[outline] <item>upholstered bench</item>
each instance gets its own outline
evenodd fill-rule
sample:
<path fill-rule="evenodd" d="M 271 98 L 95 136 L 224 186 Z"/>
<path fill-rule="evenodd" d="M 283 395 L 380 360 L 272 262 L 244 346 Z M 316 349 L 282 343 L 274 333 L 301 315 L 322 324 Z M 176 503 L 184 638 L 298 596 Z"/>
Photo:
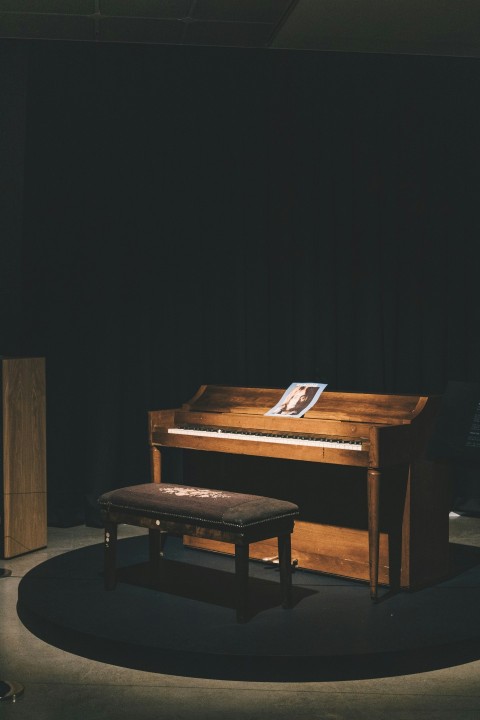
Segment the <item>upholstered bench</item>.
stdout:
<path fill-rule="evenodd" d="M 250 543 L 277 537 L 279 562 L 282 606 L 288 608 L 292 606 L 291 555 L 291 537 L 295 517 L 299 514 L 298 506 L 287 501 L 241 493 L 164 483 L 149 483 L 126 487 L 105 493 L 98 499 L 104 520 L 105 536 L 105 589 L 113 590 L 116 583 L 116 557 L 117 527 L 119 523 L 141 526 L 149 529 L 149 560 L 151 583 L 155 581 L 160 568 L 160 558 L 164 540 L 167 534 L 196 536 L 235 544 L 236 609 L 237 622 L 245 622 L 248 618 L 248 595 L 249 547 Z"/>

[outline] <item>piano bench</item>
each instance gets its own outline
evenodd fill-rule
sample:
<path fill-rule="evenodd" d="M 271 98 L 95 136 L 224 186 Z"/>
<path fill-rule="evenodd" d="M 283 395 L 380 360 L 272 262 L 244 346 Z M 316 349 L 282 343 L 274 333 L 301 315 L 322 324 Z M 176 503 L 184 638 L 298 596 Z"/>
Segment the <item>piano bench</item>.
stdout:
<path fill-rule="evenodd" d="M 105 589 L 114 590 L 116 582 L 116 559 L 117 527 L 119 523 L 144 527 L 149 529 L 149 553 L 150 581 L 154 583 L 160 569 L 160 558 L 164 540 L 168 534 L 183 536 L 187 535 L 211 539 L 235 544 L 236 617 L 238 622 L 246 622 L 248 618 L 249 543 L 278 537 L 281 598 L 283 608 L 292 608 L 292 598 L 291 535 L 295 520 L 299 512 L 298 506 L 290 502 L 271 498 L 226 491 L 163 483 L 150 483 L 140 485 L 125 487 L 105 493 L 98 500 L 101 507 L 105 531 Z"/>

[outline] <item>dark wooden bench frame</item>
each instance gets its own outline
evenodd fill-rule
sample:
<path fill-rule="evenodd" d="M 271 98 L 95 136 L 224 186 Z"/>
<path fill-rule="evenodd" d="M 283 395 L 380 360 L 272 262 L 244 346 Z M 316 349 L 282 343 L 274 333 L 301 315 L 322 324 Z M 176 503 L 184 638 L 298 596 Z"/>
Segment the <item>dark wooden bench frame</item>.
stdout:
<path fill-rule="evenodd" d="M 245 622 L 249 619 L 248 598 L 249 558 L 249 545 L 253 542 L 260 541 L 277 537 L 280 577 L 281 603 L 283 608 L 288 609 L 292 607 L 292 582 L 291 539 L 294 523 L 293 517 L 278 518 L 240 529 L 204 527 L 196 524 L 163 518 L 160 511 L 154 518 L 132 512 L 112 508 L 101 511 L 104 519 L 105 577 L 105 590 L 113 590 L 116 585 L 117 524 L 125 524 L 148 528 L 149 534 L 149 563 L 150 581 L 153 586 L 159 574 L 164 541 L 168 534 L 179 536 L 186 535 L 210 539 L 235 544 L 236 617 L 238 622 Z"/>

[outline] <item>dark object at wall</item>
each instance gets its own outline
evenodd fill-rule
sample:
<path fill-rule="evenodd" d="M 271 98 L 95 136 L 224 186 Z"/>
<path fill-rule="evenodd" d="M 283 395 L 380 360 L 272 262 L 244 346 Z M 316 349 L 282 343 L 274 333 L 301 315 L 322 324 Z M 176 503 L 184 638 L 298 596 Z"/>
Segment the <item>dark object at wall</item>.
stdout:
<path fill-rule="evenodd" d="M 474 516 L 480 515 L 480 383 L 450 381 L 445 390 L 439 415 L 429 446 L 428 452 L 431 459 L 448 462 L 453 480 L 453 494 L 452 509 L 461 513 Z"/>
<path fill-rule="evenodd" d="M 469 461 L 480 462 L 480 383 L 473 383 L 450 381 L 444 394 L 438 419 L 429 446 L 430 459 L 441 460 Z"/>

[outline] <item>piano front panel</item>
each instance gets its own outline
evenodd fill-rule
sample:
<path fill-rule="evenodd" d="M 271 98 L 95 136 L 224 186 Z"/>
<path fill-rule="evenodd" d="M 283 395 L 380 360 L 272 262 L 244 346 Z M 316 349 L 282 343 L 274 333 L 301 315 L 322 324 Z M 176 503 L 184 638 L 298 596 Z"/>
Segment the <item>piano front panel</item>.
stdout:
<path fill-rule="evenodd" d="M 369 581 L 368 545 L 368 535 L 366 531 L 329 525 L 322 525 L 315 523 L 309 523 L 297 520 L 292 538 L 292 562 L 296 562 L 296 567 L 352 579 Z M 250 544 L 250 559 L 266 562 L 275 562 L 278 552 L 276 540 Z M 389 538 L 387 533 L 381 531 L 379 553 L 379 584 L 389 584 Z M 184 544 L 194 549 L 204 550 L 222 553 L 234 554 L 234 546 L 229 546 L 223 543 L 184 536 Z"/>
<path fill-rule="evenodd" d="M 189 485 L 236 490 L 291 500 L 300 506 L 300 518 L 296 521 L 292 539 L 292 558 L 297 560 L 300 568 L 364 580 L 369 579 L 368 525 L 365 469 L 345 466 L 321 465 L 299 461 L 288 461 L 250 456 L 238 456 L 205 452 L 186 452 L 183 457 L 183 481 Z M 404 467 L 387 472 L 390 493 L 384 497 L 381 516 L 379 581 L 386 584 L 389 580 L 389 554 L 391 550 L 394 566 L 400 566 L 400 547 L 408 468 Z M 251 557 L 259 560 L 276 556 L 277 550 L 275 540 L 251 545 Z M 233 548 L 209 541 L 185 538 L 185 543 L 194 548 L 223 552 L 233 552 Z M 406 566 L 401 583 L 408 587 L 408 570 Z"/>
<path fill-rule="evenodd" d="M 300 506 L 300 514 L 292 538 L 292 558 L 297 559 L 299 567 L 360 580 L 368 580 L 369 574 L 366 486 L 365 469 L 345 466 L 326 465 L 260 457 L 192 451 L 183 454 L 183 480 L 186 484 L 243 491 L 292 500 Z M 382 473 L 379 580 L 382 585 L 396 579 L 402 588 L 415 589 L 445 577 L 448 572 L 448 477 L 431 462 L 421 461 L 389 468 Z M 275 557 L 277 552 L 275 542 L 252 545 L 252 557 L 258 559 Z M 226 552 L 225 546 L 204 540 L 184 539 L 190 546 L 221 552 Z"/>

